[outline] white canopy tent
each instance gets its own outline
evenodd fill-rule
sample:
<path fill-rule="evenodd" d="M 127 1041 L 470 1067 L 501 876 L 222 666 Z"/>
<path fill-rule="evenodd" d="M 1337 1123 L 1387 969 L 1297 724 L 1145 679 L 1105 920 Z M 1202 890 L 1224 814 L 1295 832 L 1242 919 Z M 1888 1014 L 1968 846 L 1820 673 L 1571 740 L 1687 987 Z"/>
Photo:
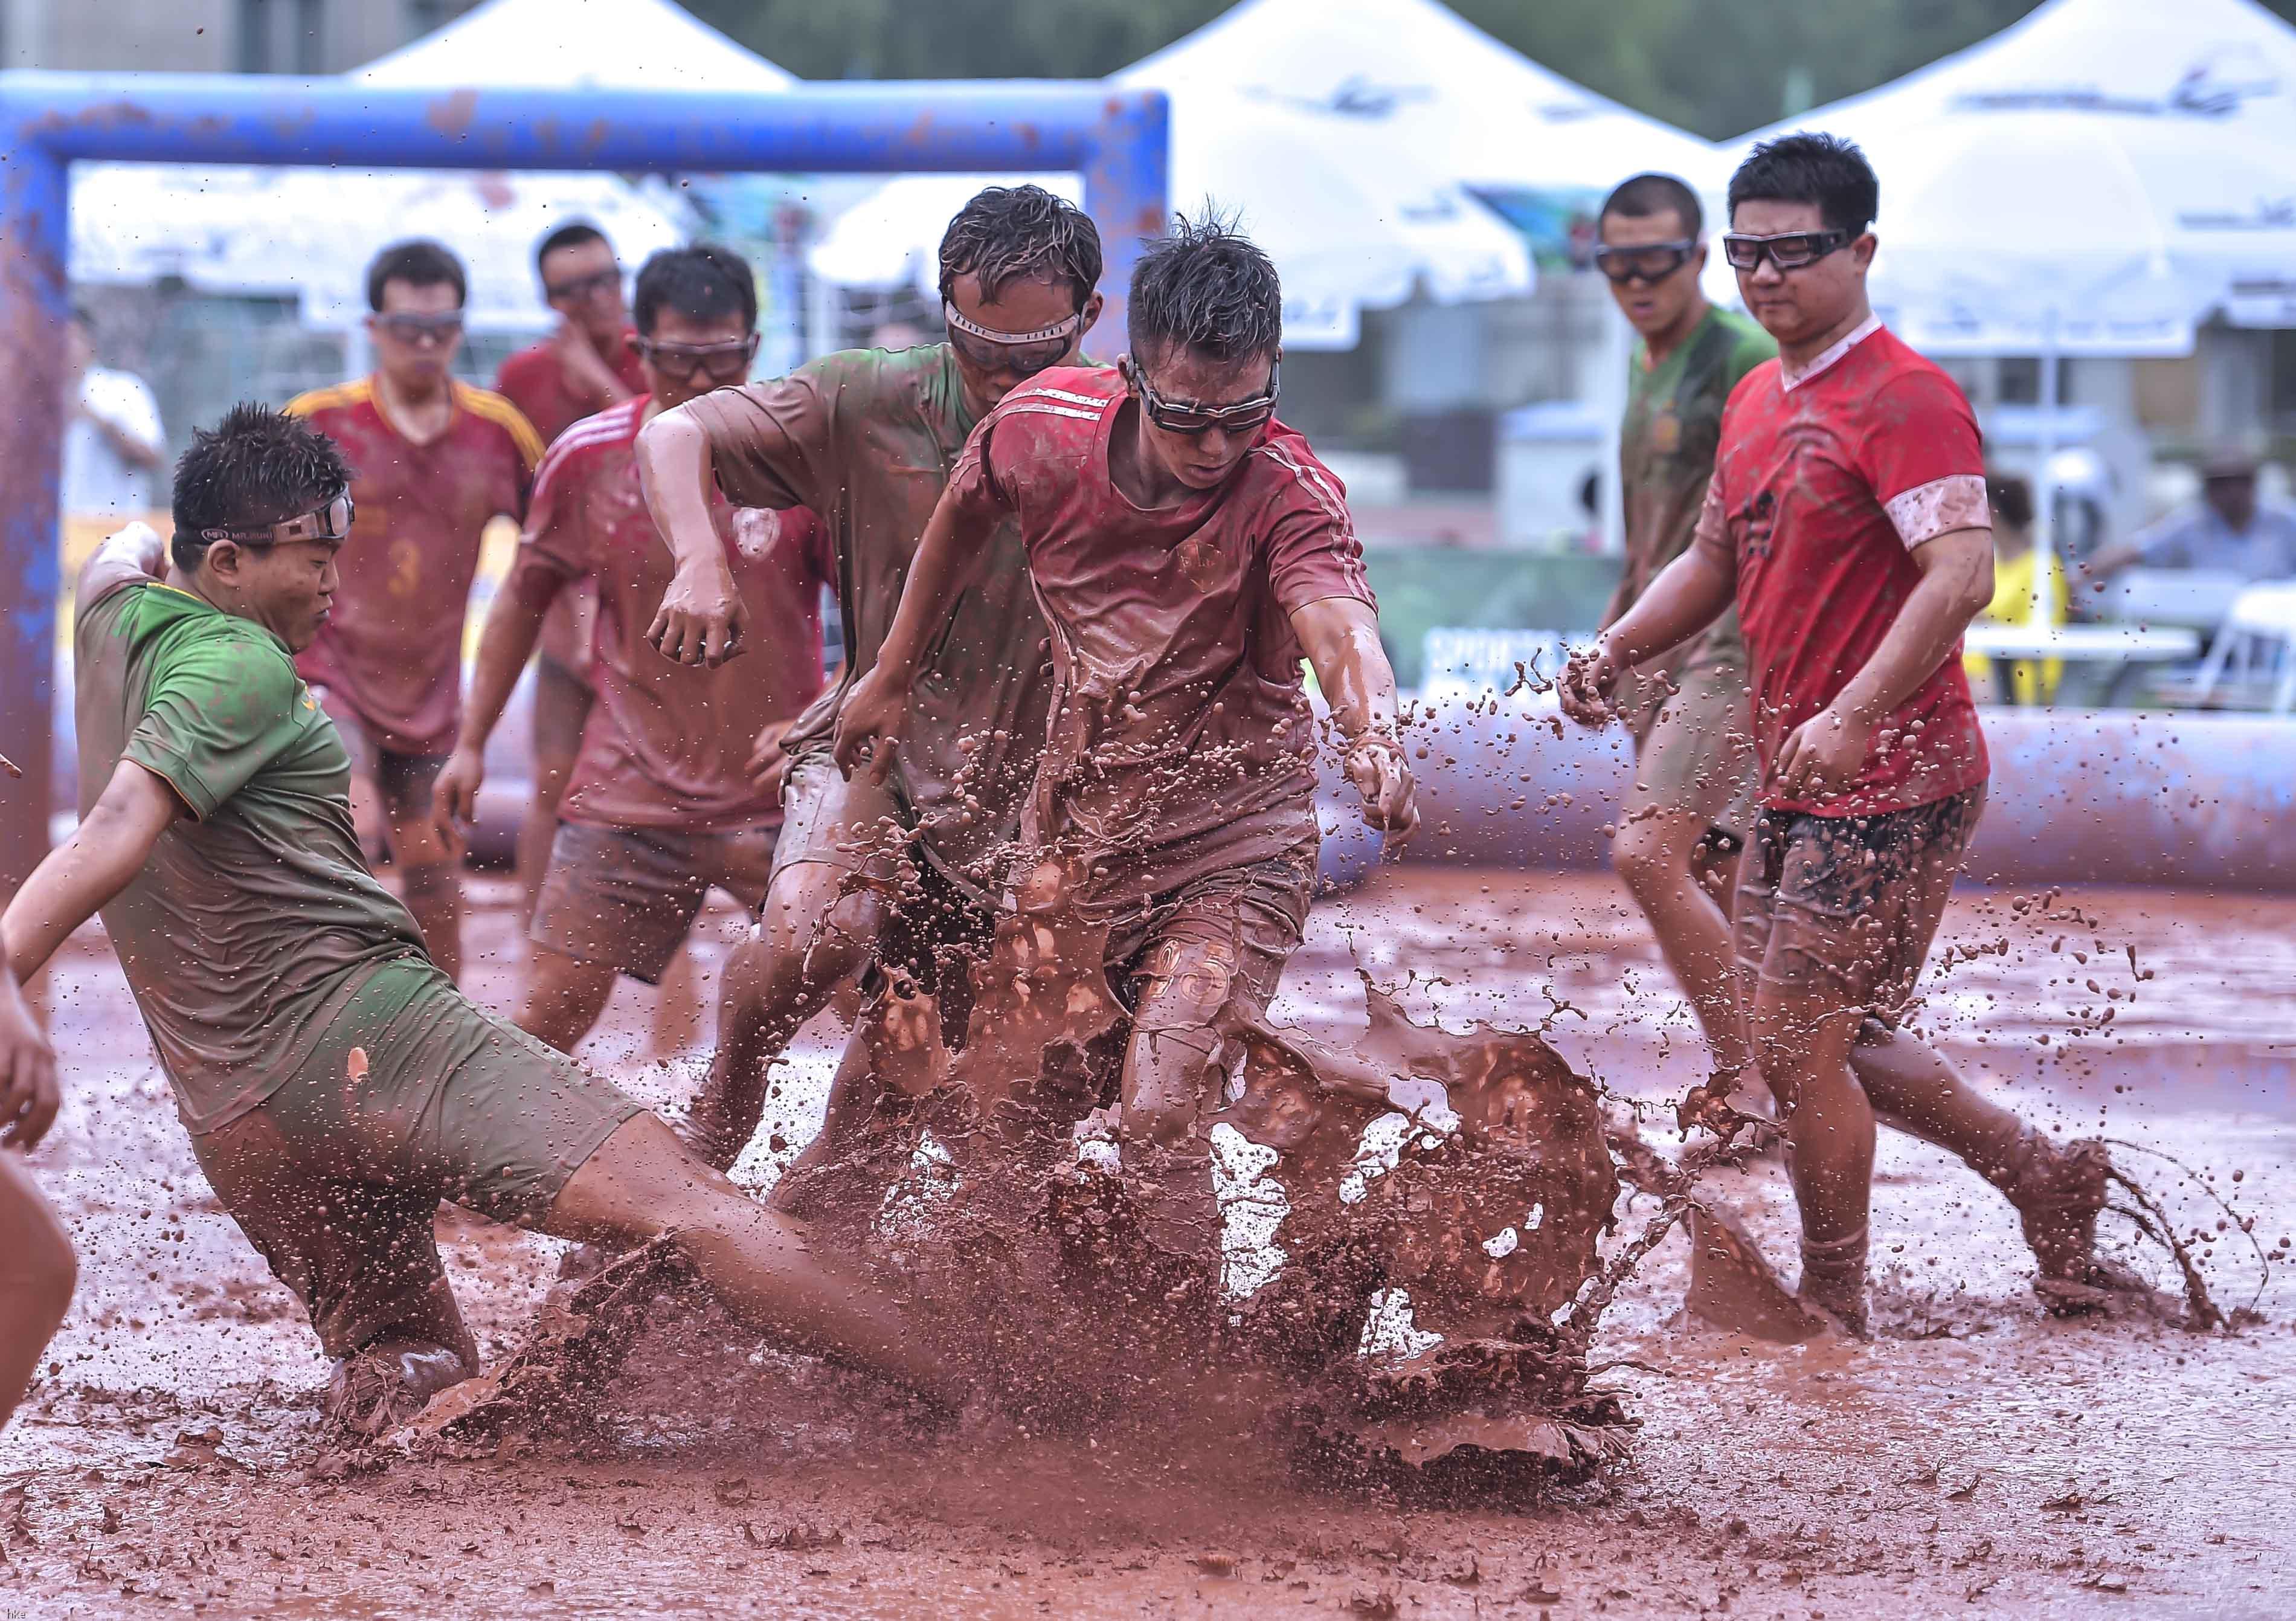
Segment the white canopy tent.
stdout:
<path fill-rule="evenodd" d="M 1599 98 L 1518 55 L 1432 0 L 1246 0 L 1203 29 L 1113 77 L 1120 85 L 1163 88 L 1173 100 L 1172 196 L 1177 207 L 1231 210 L 1271 253 L 1286 279 L 1286 341 L 1299 348 L 1353 346 L 1359 309 L 1399 303 L 1418 289 L 1443 302 L 1527 292 L 1536 275 L 1526 241 L 1476 199 L 1600 193 L 1637 169 L 1668 169 L 1709 188 L 1719 173 L 1718 152 L 1706 143 Z M 912 283 L 930 293 L 940 226 L 972 190 L 996 177 L 909 177 L 892 183 L 833 224 L 810 260 L 816 274 L 840 285 L 883 288 Z M 1073 193 L 1073 181 L 1032 177 Z"/>
<path fill-rule="evenodd" d="M 1909 341 L 1931 353 L 2038 355 L 2042 363 L 2038 467 L 2050 469 L 2063 356 L 2187 354 L 2197 320 L 2216 309 L 2255 325 L 2296 324 L 2296 30 L 2251 0 L 2049 0 L 2021 22 L 1980 44 L 1876 90 L 1815 111 L 1736 144 L 1739 156 L 1759 140 L 1795 129 L 1824 130 L 1857 141 L 1882 183 L 1872 292 L 1876 309 Z M 2038 544 L 2050 555 L 2054 500 L 2037 500 Z M 2047 606 L 2036 590 L 2037 623 Z"/>
<path fill-rule="evenodd" d="M 797 83 L 794 76 L 709 27 L 671 0 L 490 0 L 434 32 L 346 76 L 365 83 L 396 86 L 484 85 L 503 87 L 564 87 L 774 91 Z"/>
<path fill-rule="evenodd" d="M 1858 141 L 1882 179 L 1874 294 L 1916 342 L 1967 352 L 2039 352 L 2036 322 L 2047 308 L 2059 311 L 2058 349 L 2070 353 L 2184 352 L 2193 319 L 2218 308 L 2238 322 L 2296 325 L 2296 30 L 2251 0 L 2050 0 L 2021 22 L 1979 45 L 1872 92 L 1828 105 L 1734 144 L 1734 160 L 1758 140 L 1797 128 L 1823 129 Z"/>
<path fill-rule="evenodd" d="M 538 329 L 551 319 L 534 283 L 532 244 L 557 225 L 585 219 L 603 229 L 627 263 L 688 235 L 686 211 L 672 193 L 606 174 L 234 169 L 195 170 L 168 165 L 87 165 L 74 173 L 72 277 L 79 282 L 137 284 L 173 276 L 206 292 L 299 295 L 306 321 L 319 328 L 347 328 L 365 312 L 364 267 L 377 247 L 400 235 L 435 235 L 463 257 L 471 275 L 470 320 L 480 329 Z M 795 81 L 784 70 L 702 25 L 670 0 L 490 0 L 444 28 L 348 76 L 376 86 L 778 89 Z"/>

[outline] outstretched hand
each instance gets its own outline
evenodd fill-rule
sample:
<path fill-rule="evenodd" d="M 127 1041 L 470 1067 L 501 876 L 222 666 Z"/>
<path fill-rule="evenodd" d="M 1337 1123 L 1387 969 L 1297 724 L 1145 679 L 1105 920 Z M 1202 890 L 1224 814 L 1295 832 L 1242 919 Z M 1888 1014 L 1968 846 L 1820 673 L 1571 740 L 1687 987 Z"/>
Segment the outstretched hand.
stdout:
<path fill-rule="evenodd" d="M 26 1151 L 37 1146 L 53 1124 L 60 1107 L 61 1097 L 53 1048 L 33 1016 L 12 976 L 0 971 L 0 1144 Z"/>
<path fill-rule="evenodd" d="M 1612 696 L 1622 671 L 1606 640 L 1570 654 L 1559 684 L 1558 701 L 1564 713 L 1580 726 L 1598 730 L 1616 717 Z"/>

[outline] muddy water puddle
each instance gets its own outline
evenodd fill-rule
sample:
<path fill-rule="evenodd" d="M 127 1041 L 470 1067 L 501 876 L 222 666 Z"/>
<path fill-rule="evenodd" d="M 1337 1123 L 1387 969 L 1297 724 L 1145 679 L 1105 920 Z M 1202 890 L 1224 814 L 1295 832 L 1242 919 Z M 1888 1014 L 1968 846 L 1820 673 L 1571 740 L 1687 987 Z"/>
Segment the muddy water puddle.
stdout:
<path fill-rule="evenodd" d="M 2267 1321 L 2233 1338 L 2199 1338 L 2151 1321 L 2062 1324 L 2041 1317 L 2008 1207 L 1931 1149 L 1884 1137 L 1874 1205 L 1875 1345 L 1774 1348 L 1677 1322 L 1687 1262 L 1674 1240 L 1628 1287 L 1595 1351 L 1644 1427 L 1631 1464 L 1595 1486 L 1505 1512 L 1373 1502 L 1304 1488 L 1233 1436 L 922 1436 L 854 1386 L 762 1357 L 705 1322 L 652 1355 L 690 1370 L 693 1411 L 633 1419 L 604 1450 L 421 1465 L 329 1482 L 305 1478 L 324 1369 L 297 1309 L 206 1194 L 109 955 L 89 939 L 60 963 L 51 993 L 71 1090 L 59 1144 L 38 1161 L 84 1254 L 83 1291 L 39 1389 L 0 1447 L 0 1616 L 174 1613 L 360 1616 L 685 1614 L 1741 1615 L 2269 1615 L 2295 1612 L 2296 1290 L 2277 1276 L 2256 1303 Z M 1923 1022 L 1949 1054 L 2038 1119 L 2162 1148 L 2234 1196 L 2268 1248 L 2295 1228 L 2296 901 L 2080 891 L 2018 912 L 2002 891 L 1960 896 L 1940 941 L 1956 960 L 1927 983 Z M 1700 1078 L 1704 1053 L 1645 933 L 1608 879 L 1409 869 L 1320 908 L 1276 1014 L 1316 1030 L 1359 1016 L 1358 961 L 1424 1013 L 1543 1024 L 1562 1052 L 1622 1092 L 1658 1099 Z M 440 1224 L 457 1290 L 489 1356 L 517 1344 L 554 1265 L 557 1246 L 448 1214 Z M 646 992 L 624 987 L 590 1057 L 652 1102 L 681 1096 L 692 1069 L 692 1008 L 659 1021 Z M 800 1049 L 741 1177 L 767 1183 L 812 1129 L 837 1032 L 826 1018 Z M 1759 1162 L 1718 1186 L 1759 1243 L 1791 1271 L 1792 1207 L 1781 1173 Z M 507 889 L 488 887 L 473 923 L 475 995 L 506 1008 L 517 991 Z M 2221 1238 L 2211 1269 L 2222 1302 L 2246 1304 L 2255 1283 Z M 2165 1168 L 2159 1176 L 2181 1223 L 2208 1229 L 2216 1216 Z M 714 914 L 698 955 L 706 990 L 732 925 Z"/>

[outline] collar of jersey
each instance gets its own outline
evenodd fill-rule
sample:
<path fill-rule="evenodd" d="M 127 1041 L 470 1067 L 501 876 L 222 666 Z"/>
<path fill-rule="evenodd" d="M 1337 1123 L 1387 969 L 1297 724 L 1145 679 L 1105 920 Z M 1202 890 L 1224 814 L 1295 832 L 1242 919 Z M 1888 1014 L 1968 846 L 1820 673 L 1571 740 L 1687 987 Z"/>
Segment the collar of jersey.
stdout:
<path fill-rule="evenodd" d="M 1790 391 L 1809 382 L 1839 363 L 1854 347 L 1882 330 L 1882 324 L 1878 317 L 1870 314 L 1865 321 L 1812 360 L 1807 367 L 1797 371 L 1789 367 L 1781 358 L 1781 375 L 1784 391 Z"/>

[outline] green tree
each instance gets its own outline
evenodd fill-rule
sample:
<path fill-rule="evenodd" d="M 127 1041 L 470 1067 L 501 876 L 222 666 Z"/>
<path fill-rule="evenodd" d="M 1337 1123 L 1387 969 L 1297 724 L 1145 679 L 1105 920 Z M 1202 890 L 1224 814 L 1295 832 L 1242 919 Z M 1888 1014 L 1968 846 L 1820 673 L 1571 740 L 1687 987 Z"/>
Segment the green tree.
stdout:
<path fill-rule="evenodd" d="M 1984 38 L 2032 11 L 2037 0 L 1451 0 L 1461 15 L 1547 68 L 1634 108 L 1715 139 L 1726 138 L 1881 84 Z M 1117 70 L 1193 30 L 1227 9 L 1230 0 L 685 0 L 694 13 L 804 78 L 1097 78 Z M 2296 21 L 2296 0 L 2268 0 L 2269 10 Z"/>

